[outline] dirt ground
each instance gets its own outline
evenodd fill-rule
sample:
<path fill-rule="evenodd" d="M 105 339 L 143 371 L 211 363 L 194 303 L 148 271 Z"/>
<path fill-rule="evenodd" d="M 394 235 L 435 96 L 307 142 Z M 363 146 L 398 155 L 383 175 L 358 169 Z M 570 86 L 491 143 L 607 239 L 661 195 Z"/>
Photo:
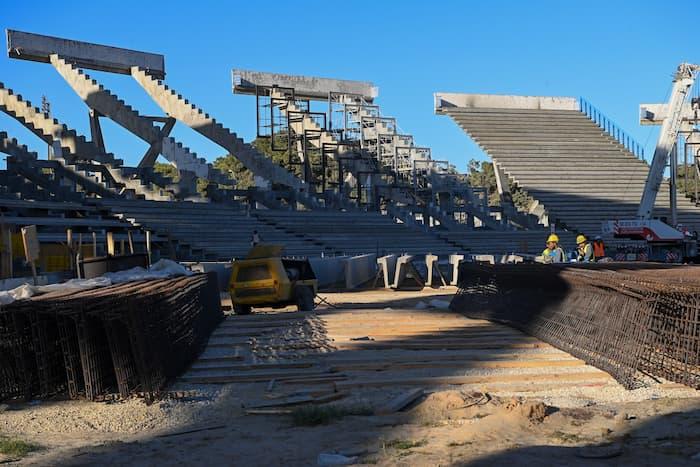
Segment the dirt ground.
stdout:
<path fill-rule="evenodd" d="M 183 392 L 148 406 L 138 399 L 109 403 L 93 403 L 82 401 L 37 401 L 0 405 L 0 437 L 20 438 L 41 447 L 18 461 L 0 454 L 0 463 L 24 465 L 222 465 L 259 466 L 279 465 L 298 466 L 318 465 L 320 453 L 358 465 L 687 465 L 700 464 L 700 394 L 688 388 L 658 384 L 628 392 L 611 381 L 603 385 L 571 384 L 565 387 L 519 392 L 477 385 L 425 386 L 423 395 L 402 411 L 379 416 L 371 412 L 400 395 L 417 387 L 356 387 L 342 399 L 317 406 L 339 408 L 320 424 L 310 427 L 302 412 L 247 415 L 252 402 L 288 395 L 264 382 L 205 385 L 178 383 L 172 388 Z M 403 293 L 376 291 L 353 294 L 322 294 L 338 307 L 364 310 L 415 309 L 433 299 L 448 300 L 455 289 Z M 293 406 L 278 412 L 294 411 Z"/>

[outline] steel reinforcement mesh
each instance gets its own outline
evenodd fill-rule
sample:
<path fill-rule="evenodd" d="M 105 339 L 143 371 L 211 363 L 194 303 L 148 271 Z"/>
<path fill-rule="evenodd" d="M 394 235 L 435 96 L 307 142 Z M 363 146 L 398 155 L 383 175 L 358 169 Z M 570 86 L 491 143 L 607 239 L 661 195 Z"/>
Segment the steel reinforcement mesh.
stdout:
<path fill-rule="evenodd" d="M 471 317 L 506 323 L 557 347 L 609 373 L 625 387 L 630 389 L 643 385 L 646 377 L 662 378 L 700 389 L 700 267 L 621 263 L 581 266 L 528 264 L 506 265 L 481 265 L 473 263 L 461 263 L 459 273 L 459 290 L 450 307 Z"/>
<path fill-rule="evenodd" d="M 215 273 L 168 279 L 131 282 L 98 289 L 54 292 L 15 302 L 0 309 L 0 400 L 13 397 L 42 397 L 65 393 L 72 398 L 84 397 L 95 401 L 115 393 L 122 397 L 137 394 L 150 399 L 156 398 L 168 381 L 176 377 L 202 352 L 211 333 L 223 318 Z"/>

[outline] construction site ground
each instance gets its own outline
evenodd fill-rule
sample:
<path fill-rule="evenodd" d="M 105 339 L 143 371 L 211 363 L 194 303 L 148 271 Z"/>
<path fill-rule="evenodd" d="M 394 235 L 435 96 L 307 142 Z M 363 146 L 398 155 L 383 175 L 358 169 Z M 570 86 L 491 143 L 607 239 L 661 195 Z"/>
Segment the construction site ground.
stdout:
<path fill-rule="evenodd" d="M 263 310 L 248 316 L 229 315 L 212 336 L 205 352 L 163 399 L 150 405 L 137 398 L 109 403 L 61 400 L 20 402 L 0 405 L 0 437 L 22 439 L 40 447 L 20 460 L 0 454 L 0 462 L 34 465 L 316 465 L 319 460 L 342 460 L 375 465 L 618 465 L 687 465 L 700 461 L 700 397 L 697 391 L 671 382 L 649 380 L 647 387 L 627 391 L 606 374 L 549 345 L 503 325 L 467 318 L 446 308 L 456 288 L 396 292 L 383 289 L 352 293 L 321 293 L 324 302 L 313 312 Z"/>

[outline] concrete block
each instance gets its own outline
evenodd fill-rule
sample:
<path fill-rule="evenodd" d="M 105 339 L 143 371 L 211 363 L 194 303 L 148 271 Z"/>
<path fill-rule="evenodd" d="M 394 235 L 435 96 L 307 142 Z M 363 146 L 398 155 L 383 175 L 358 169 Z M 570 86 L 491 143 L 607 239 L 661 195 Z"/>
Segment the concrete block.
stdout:
<path fill-rule="evenodd" d="M 123 74 L 130 74 L 133 66 L 148 70 L 151 75 L 161 80 L 165 75 L 164 55 L 137 51 L 115 47 L 13 30 L 7 29 L 7 40 L 8 56 L 11 58 L 50 63 L 49 55 L 56 54 L 69 61 L 75 63 L 78 67 Z"/>
<path fill-rule="evenodd" d="M 194 271 L 204 273 L 215 272 L 217 276 L 217 282 L 220 292 L 228 292 L 230 284 L 232 269 L 232 262 L 206 262 L 182 263 Z"/>
<path fill-rule="evenodd" d="M 451 254 L 449 257 L 449 263 L 451 266 L 451 276 L 449 280 L 450 285 L 457 285 L 458 281 L 458 276 L 459 266 L 460 262 L 464 260 L 464 254 Z"/>
<path fill-rule="evenodd" d="M 398 257 L 392 254 L 378 258 L 377 263 L 382 272 L 384 280 L 384 287 L 388 289 L 393 287 L 396 268 Z"/>
<path fill-rule="evenodd" d="M 270 87 L 274 86 L 290 88 L 294 88 L 296 98 L 303 98 L 327 100 L 329 92 L 361 95 L 368 103 L 378 96 L 378 89 L 370 82 L 355 81 L 324 78 L 253 71 L 249 70 L 232 69 L 232 78 L 233 92 L 241 94 L 255 94 L 256 86 Z"/>
<path fill-rule="evenodd" d="M 434 268 L 437 268 L 438 256 L 431 254 L 427 254 L 425 257 L 425 261 L 427 269 L 427 273 L 426 278 L 425 285 L 430 287 L 432 284 Z"/>
<path fill-rule="evenodd" d="M 507 254 L 509 255 L 503 255 L 500 259 L 500 263 L 503 264 L 517 264 L 525 262 L 523 256 L 511 254 Z"/>
<path fill-rule="evenodd" d="M 478 254 L 474 255 L 471 255 L 471 260 L 475 262 L 482 262 L 490 264 L 496 264 L 496 259 L 494 255 Z"/>
<path fill-rule="evenodd" d="M 319 288 L 324 289 L 343 287 L 345 285 L 346 269 L 346 264 L 349 258 L 346 256 L 338 257 L 313 257 L 308 259 L 319 283 Z"/>
<path fill-rule="evenodd" d="M 397 290 L 403 290 L 407 289 L 414 290 L 420 290 L 424 288 L 425 283 L 425 279 L 413 263 L 416 258 L 412 255 L 404 255 L 398 258 L 396 265 L 393 288 Z"/>
<path fill-rule="evenodd" d="M 377 258 L 376 254 L 366 254 L 349 258 L 348 259 L 345 264 L 345 281 L 347 289 L 353 289 L 372 280 L 376 276 L 377 268 Z"/>

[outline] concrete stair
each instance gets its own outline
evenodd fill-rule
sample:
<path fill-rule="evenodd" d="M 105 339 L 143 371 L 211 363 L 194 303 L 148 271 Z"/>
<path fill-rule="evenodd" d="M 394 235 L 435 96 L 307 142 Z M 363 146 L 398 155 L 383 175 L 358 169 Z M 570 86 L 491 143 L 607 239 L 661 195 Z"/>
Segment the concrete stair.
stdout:
<path fill-rule="evenodd" d="M 32 106 L 31 102 L 24 100 L 21 95 L 14 94 L 12 90 L 0 83 L 0 110 L 13 117 L 49 145 L 52 145 L 54 140 L 60 141 L 62 147 L 67 149 L 67 153 L 71 154 L 86 160 L 93 160 L 106 164 L 117 166 L 122 165 L 123 161 L 115 158 L 112 154 L 106 154 L 98 149 L 93 143 L 64 124 L 44 113 L 37 107 Z"/>
<path fill-rule="evenodd" d="M 462 108 L 445 108 L 444 113 L 448 114 L 493 160 L 509 177 L 539 203 L 543 214 L 552 221 L 573 231 L 581 231 L 591 236 L 600 233 L 601 223 L 610 220 L 635 218 L 636 213 L 648 172 L 648 164 L 637 158 L 612 136 L 581 112 L 574 110 Z M 678 194 L 678 220 L 693 230 L 700 230 L 700 212 L 689 199 Z M 669 185 L 665 180 L 656 200 L 654 216 L 670 218 L 669 203 Z"/>
<path fill-rule="evenodd" d="M 148 118 L 143 116 L 101 84 L 75 65 L 54 54 L 50 58 L 52 64 L 65 80 L 89 107 L 96 110 L 101 114 L 111 119 L 141 139 L 152 145 L 160 145 L 159 149 L 166 159 L 175 164 L 178 169 L 191 171 L 201 178 L 225 185 L 234 185 L 235 181 L 192 152 L 185 146 L 170 137 L 163 138 L 161 130 Z M 155 158 L 146 165 L 151 166 Z"/>
<path fill-rule="evenodd" d="M 13 157 L 12 164 L 16 170 L 22 170 L 22 175 L 28 178 L 34 177 L 34 173 L 41 177 L 40 169 L 50 169 L 58 180 L 69 180 L 74 192 L 76 184 L 82 188 L 83 193 L 96 195 L 107 198 L 116 196 L 115 192 L 109 189 L 78 169 L 70 170 L 57 160 L 40 160 L 35 152 L 30 152 L 26 146 L 19 144 L 15 138 L 10 138 L 6 132 L 0 132 L 0 152 Z M 60 194 L 66 194 L 69 198 L 73 198 L 72 194 L 65 192 L 66 186 L 57 181 L 53 183 L 55 190 L 60 190 Z M 42 188 L 48 189 L 45 183 L 47 177 L 42 177 Z"/>
<path fill-rule="evenodd" d="M 286 255 L 305 256 L 319 256 L 323 254 L 336 254 L 335 249 L 302 233 L 290 233 L 273 224 L 262 221 L 253 215 L 248 215 L 242 207 L 236 205 L 215 203 L 167 202 L 128 200 L 100 200 L 99 205 L 110 209 L 112 213 L 171 239 L 178 243 L 178 258 L 182 260 L 220 260 L 225 261 L 244 257 L 249 250 L 253 230 L 257 230 L 263 242 L 285 245 Z"/>
<path fill-rule="evenodd" d="M 256 175 L 268 181 L 286 186 L 302 192 L 299 201 L 309 203 L 308 186 L 294 175 L 275 163 L 250 145 L 246 143 L 233 132 L 224 126 L 202 110 L 191 103 L 161 81 L 149 75 L 146 70 L 132 67 L 132 75 L 135 79 L 161 108 L 169 115 L 184 123 L 228 151 L 243 163 L 245 167 Z"/>
<path fill-rule="evenodd" d="M 163 200 L 172 199 L 174 194 L 150 181 L 156 179 L 162 184 L 169 187 L 178 186 L 169 178 L 151 173 L 151 180 L 126 174 L 128 168 L 122 167 L 123 160 L 115 158 L 113 154 L 105 153 L 94 143 L 59 121 L 42 112 L 28 101 L 22 99 L 21 95 L 15 95 L 11 90 L 0 83 L 0 110 L 11 116 L 52 147 L 55 140 L 60 142 L 62 154 L 56 154 L 55 159 L 63 164 L 67 169 L 81 171 L 75 167 L 83 161 L 94 162 L 96 172 L 101 172 L 107 180 L 105 187 L 118 189 L 117 194 L 129 197 L 141 197 L 145 199 Z"/>
<path fill-rule="evenodd" d="M 408 253 L 418 255 L 431 253 L 445 256 L 457 252 L 459 248 L 447 240 L 440 238 L 426 230 L 420 230 L 404 224 L 395 222 L 391 217 L 372 212 L 296 211 L 257 210 L 253 213 L 258 219 L 280 227 L 293 234 L 306 236 L 333 247 L 340 253 L 348 255 L 375 253 L 379 255 Z"/>

